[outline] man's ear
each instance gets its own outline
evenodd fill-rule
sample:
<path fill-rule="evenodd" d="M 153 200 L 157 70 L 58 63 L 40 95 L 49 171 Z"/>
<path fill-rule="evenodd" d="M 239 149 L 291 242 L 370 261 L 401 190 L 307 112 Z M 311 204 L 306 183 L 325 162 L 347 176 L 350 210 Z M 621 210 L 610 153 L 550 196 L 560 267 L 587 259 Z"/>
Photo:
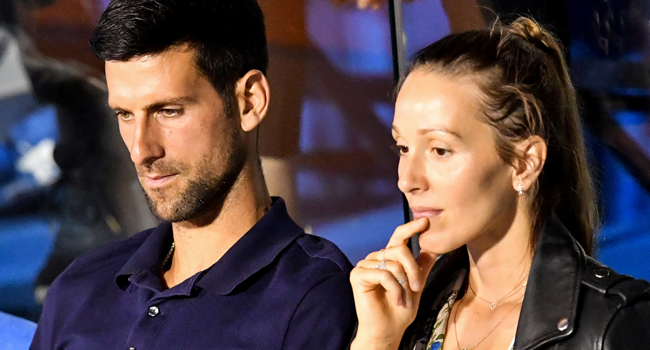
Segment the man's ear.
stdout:
<path fill-rule="evenodd" d="M 513 175 L 513 188 L 518 191 L 520 189 L 524 192 L 528 191 L 536 182 L 544 166 L 547 155 L 547 144 L 540 136 L 534 135 L 526 139 L 518 142 L 515 148 L 519 158 L 515 161 Z"/>
<path fill-rule="evenodd" d="M 237 83 L 235 90 L 235 94 L 238 104 L 241 120 L 241 126 L 244 132 L 248 132 L 256 128 L 261 122 L 267 113 L 270 97 L 270 90 L 268 82 L 264 74 L 258 70 L 251 70 L 242 77 Z"/>

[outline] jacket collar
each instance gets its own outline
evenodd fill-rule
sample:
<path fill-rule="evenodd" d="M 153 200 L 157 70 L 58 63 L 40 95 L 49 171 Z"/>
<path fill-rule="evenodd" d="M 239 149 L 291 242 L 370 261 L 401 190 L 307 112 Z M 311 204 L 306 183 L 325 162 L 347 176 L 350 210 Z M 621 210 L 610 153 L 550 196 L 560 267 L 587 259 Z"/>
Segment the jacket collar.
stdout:
<path fill-rule="evenodd" d="M 519 321 L 514 348 L 516 350 L 529 350 L 569 336 L 574 331 L 581 282 L 584 274 L 586 255 L 584 251 L 555 214 L 545 222 L 536 246 Z"/>
<path fill-rule="evenodd" d="M 521 312 L 514 346 L 514 350 L 530 350 L 569 336 L 574 331 L 581 282 L 583 277 L 586 264 L 586 254 L 559 219 L 554 213 L 544 224 L 535 249 L 527 286 Z M 439 304 L 440 294 L 451 281 L 459 270 L 469 270 L 467 248 L 463 246 L 457 250 L 441 256 L 434 266 L 427 280 L 416 319 L 405 335 L 402 349 L 413 349 L 414 344 L 424 336 L 430 336 L 431 327 L 425 327 L 432 316 L 432 306 Z M 439 310 L 433 310 L 434 318 Z M 460 293 L 464 291 L 466 287 L 462 287 Z"/>

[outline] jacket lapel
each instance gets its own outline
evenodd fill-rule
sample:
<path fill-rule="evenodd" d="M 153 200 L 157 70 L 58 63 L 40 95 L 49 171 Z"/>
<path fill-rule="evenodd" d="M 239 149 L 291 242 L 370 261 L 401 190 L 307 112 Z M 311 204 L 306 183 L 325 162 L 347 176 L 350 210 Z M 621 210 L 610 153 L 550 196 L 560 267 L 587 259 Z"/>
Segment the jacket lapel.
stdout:
<path fill-rule="evenodd" d="M 536 247 L 521 312 L 514 346 L 514 350 L 528 350 L 535 349 L 568 336 L 573 332 L 577 312 L 579 292 L 585 264 L 585 253 L 561 222 L 555 213 L 544 225 Z"/>

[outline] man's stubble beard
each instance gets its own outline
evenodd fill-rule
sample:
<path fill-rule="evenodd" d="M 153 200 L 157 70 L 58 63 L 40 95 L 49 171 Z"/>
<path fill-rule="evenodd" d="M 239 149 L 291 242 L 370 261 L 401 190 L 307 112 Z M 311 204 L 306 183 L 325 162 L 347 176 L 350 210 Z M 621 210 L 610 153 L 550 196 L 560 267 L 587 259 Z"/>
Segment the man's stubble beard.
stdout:
<path fill-rule="evenodd" d="M 219 210 L 242 172 L 247 160 L 248 152 L 244 141 L 236 130 L 232 128 L 227 130 L 223 136 L 227 141 L 227 148 L 221 158 L 221 163 L 227 165 L 219 174 L 215 170 L 213 158 L 207 155 L 200 161 L 194 176 L 186 179 L 186 185 L 175 193 L 168 194 L 168 198 L 160 197 L 154 200 L 151 195 L 143 188 L 149 206 L 153 214 L 161 220 L 169 222 L 180 222 L 194 219 L 212 210 Z M 191 168 L 184 164 L 162 163 L 162 159 L 158 165 L 155 161 L 149 166 L 161 173 L 184 173 Z"/>

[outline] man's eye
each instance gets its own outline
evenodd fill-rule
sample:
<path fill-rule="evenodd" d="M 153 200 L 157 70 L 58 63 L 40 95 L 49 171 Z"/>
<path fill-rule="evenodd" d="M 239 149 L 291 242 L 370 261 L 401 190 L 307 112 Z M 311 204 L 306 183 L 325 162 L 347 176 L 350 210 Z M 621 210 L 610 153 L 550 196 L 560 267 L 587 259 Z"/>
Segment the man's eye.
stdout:
<path fill-rule="evenodd" d="M 165 117 L 172 117 L 180 115 L 182 111 L 181 109 L 162 109 L 158 111 L 159 114 Z"/>
<path fill-rule="evenodd" d="M 433 148 L 433 150 L 437 156 L 441 157 L 445 157 L 450 155 L 451 153 L 451 151 L 446 149 L 440 148 Z"/>
<path fill-rule="evenodd" d="M 122 111 L 119 111 L 115 112 L 115 114 L 118 119 L 125 121 L 132 119 L 133 115 L 130 113 L 129 113 Z"/>
<path fill-rule="evenodd" d="M 396 144 L 391 147 L 396 154 L 400 156 L 403 155 L 408 152 L 408 147 L 403 145 Z"/>

